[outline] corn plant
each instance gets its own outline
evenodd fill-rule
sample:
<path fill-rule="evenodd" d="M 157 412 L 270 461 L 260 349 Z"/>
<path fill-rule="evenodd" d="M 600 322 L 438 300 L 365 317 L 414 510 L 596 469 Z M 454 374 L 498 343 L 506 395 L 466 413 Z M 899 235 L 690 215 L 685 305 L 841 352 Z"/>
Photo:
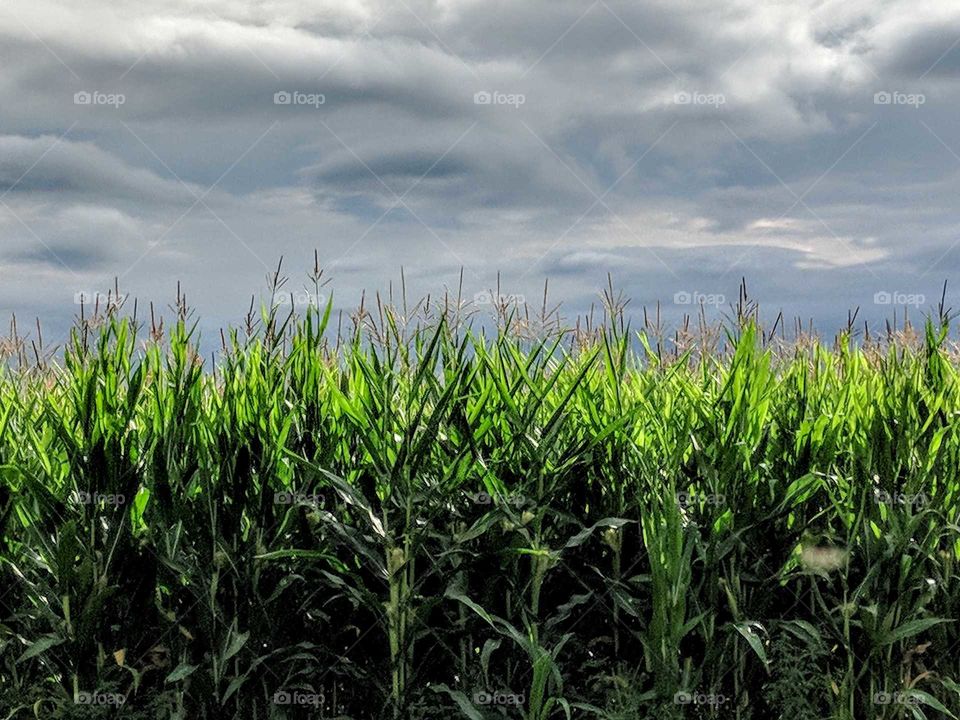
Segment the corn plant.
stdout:
<path fill-rule="evenodd" d="M 52 352 L 12 327 L 0 376 L 0 717 L 347 718 L 733 718 L 935 718 L 960 716 L 960 497 L 960 364 L 947 313 L 878 334 L 843 333 L 824 341 L 799 325 L 789 338 L 780 318 L 768 328 L 745 295 L 722 325 L 665 336 L 656 318 L 633 330 L 612 288 L 605 293 L 605 317 L 564 326 L 552 311 L 499 307 L 489 321 L 451 295 L 415 303 L 378 297 L 345 317 L 329 303 L 297 313 L 279 301 L 289 281 L 278 270 L 270 279 L 269 304 L 252 301 L 245 322 L 215 338 L 200 337 L 196 318 L 180 293 L 168 317 L 114 302 L 82 310 L 67 344 Z M 317 297 L 323 274 L 317 266 L 309 278 Z"/>

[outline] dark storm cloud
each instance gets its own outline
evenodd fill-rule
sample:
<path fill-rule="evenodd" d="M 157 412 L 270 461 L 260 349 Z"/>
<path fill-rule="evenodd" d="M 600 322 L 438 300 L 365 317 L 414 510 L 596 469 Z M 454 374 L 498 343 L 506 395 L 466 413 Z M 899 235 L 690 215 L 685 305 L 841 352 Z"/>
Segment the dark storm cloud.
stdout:
<path fill-rule="evenodd" d="M 5 194 L 46 196 L 54 200 L 64 201 L 70 198 L 93 198 L 144 205 L 183 202 L 191 196 L 188 190 L 178 184 L 163 180 L 149 171 L 133 167 L 89 142 L 72 141 L 62 134 L 58 137 L 47 135 L 38 137 L 0 136 L 0 193 Z"/>
<path fill-rule="evenodd" d="M 946 23 L 920 27 L 903 39 L 890 55 L 883 67 L 885 71 L 907 80 L 918 80 L 922 77 L 955 81 L 960 81 L 960 23 Z"/>
<path fill-rule="evenodd" d="M 102 248 L 92 247 L 81 248 L 54 244 L 48 248 L 42 247 L 12 254 L 9 259 L 15 263 L 28 264 L 45 264 L 53 266 L 63 263 L 77 271 L 90 271 L 112 259 L 111 254 Z"/>
<path fill-rule="evenodd" d="M 465 176 L 471 168 L 465 159 L 448 156 L 439 158 L 435 155 L 424 152 L 405 152 L 401 151 L 392 155 L 386 154 L 375 158 L 365 167 L 352 158 L 344 158 L 339 162 L 316 172 L 317 180 L 342 186 L 368 185 L 372 176 L 384 179 L 402 179 L 407 178 L 418 179 L 428 174 L 432 180 Z"/>
<path fill-rule="evenodd" d="M 306 263 L 317 246 L 349 296 L 393 277 L 401 265 L 424 283 L 454 281 L 461 266 L 472 283 L 485 290 L 499 271 L 522 286 L 555 275 L 554 290 L 576 307 L 586 305 L 610 268 L 630 277 L 629 290 L 645 298 L 736 284 L 739 274 L 756 274 L 765 292 L 833 319 L 829 303 L 849 305 L 870 288 L 909 287 L 954 272 L 960 228 L 954 212 L 960 174 L 960 141 L 954 119 L 960 103 L 960 8 L 927 1 L 759 3 L 580 1 L 479 2 L 472 0 L 210 2 L 170 0 L 73 5 L 57 0 L 11 0 L 0 10 L 0 262 L 38 279 L 0 298 L 0 310 L 43 305 L 42 285 L 58 282 L 80 289 L 118 274 L 150 294 L 170 287 L 173 276 L 194 284 L 212 314 L 224 318 L 280 255 Z M 121 94 L 124 102 L 77 104 L 76 93 Z"/>

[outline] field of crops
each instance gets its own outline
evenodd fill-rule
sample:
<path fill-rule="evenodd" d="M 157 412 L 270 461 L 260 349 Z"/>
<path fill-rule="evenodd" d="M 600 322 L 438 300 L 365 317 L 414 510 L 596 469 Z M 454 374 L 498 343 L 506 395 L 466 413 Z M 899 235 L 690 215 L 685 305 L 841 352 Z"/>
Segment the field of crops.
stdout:
<path fill-rule="evenodd" d="M 219 352 L 200 354 L 192 315 L 181 300 L 163 325 L 155 315 L 143 324 L 130 307 L 87 308 L 65 348 L 55 355 L 15 336 L 6 342 L 0 390 L 0 718 L 472 718 L 695 718 L 873 720 L 960 717 L 960 364 L 943 316 L 919 328 L 819 341 L 797 330 L 759 326 L 752 308 L 741 303 L 722 328 L 695 327 L 661 338 L 647 326 L 630 329 L 613 297 L 601 319 L 564 331 L 545 314 L 503 311 L 482 326 L 455 297 L 410 306 L 380 302 L 342 319 L 325 307 L 264 309 L 222 336 Z"/>

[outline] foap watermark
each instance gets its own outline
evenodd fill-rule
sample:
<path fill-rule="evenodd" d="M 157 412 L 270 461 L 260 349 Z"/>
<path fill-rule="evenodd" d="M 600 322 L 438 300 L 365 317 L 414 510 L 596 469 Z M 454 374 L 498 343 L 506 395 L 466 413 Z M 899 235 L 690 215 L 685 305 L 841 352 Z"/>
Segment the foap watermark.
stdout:
<path fill-rule="evenodd" d="M 891 505 L 910 506 L 914 508 L 923 507 L 929 503 L 929 498 L 923 493 L 912 494 L 896 492 L 892 493 L 876 489 L 874 491 L 874 498 L 876 503 L 886 505 Z"/>
<path fill-rule="evenodd" d="M 886 291 L 877 291 L 872 298 L 875 305 L 888 305 L 909 306 L 918 307 L 926 303 L 926 299 L 924 294 L 916 293 L 908 293 L 897 291 L 890 292 Z"/>
<path fill-rule="evenodd" d="M 290 292 L 276 292 L 273 296 L 273 307 L 291 305 L 295 307 L 303 307 L 307 306 L 318 307 L 326 303 L 326 297 L 321 294 L 312 293 L 305 290 Z"/>
<path fill-rule="evenodd" d="M 127 700 L 125 694 L 102 692 L 89 692 L 81 691 L 76 693 L 75 699 L 75 703 L 79 705 L 100 706 L 123 706 Z"/>
<path fill-rule="evenodd" d="M 122 506 L 127 502 L 124 494 L 120 494 L 79 491 L 74 491 L 69 498 L 70 502 L 77 505 L 88 505 L 117 507 Z"/>
<path fill-rule="evenodd" d="M 518 93 L 507 93 L 499 91 L 488 91 L 485 90 L 474 93 L 474 104 L 479 105 L 504 105 L 518 108 L 526 103 L 526 98 L 524 94 Z"/>
<path fill-rule="evenodd" d="M 679 691 L 674 696 L 674 703 L 678 705 L 720 706 L 727 702 L 729 698 L 720 693 L 705 693 L 694 691 Z"/>
<path fill-rule="evenodd" d="M 475 305 L 518 306 L 523 305 L 527 302 L 524 294 L 504 294 L 485 291 L 475 294 L 473 299 Z"/>
<path fill-rule="evenodd" d="M 875 692 L 872 699 L 875 705 L 891 705 L 895 704 L 904 705 L 920 705 L 920 699 L 913 694 L 900 692 Z"/>
<path fill-rule="evenodd" d="M 673 99 L 675 105 L 693 105 L 717 107 L 718 108 L 726 104 L 725 94 L 717 93 L 706 93 L 695 91 L 682 91 L 675 93 Z"/>
<path fill-rule="evenodd" d="M 710 494 L 712 493 L 700 494 L 680 491 L 676 493 L 676 500 L 679 506 L 686 508 L 691 506 L 700 504 L 715 505 L 726 505 L 726 497 L 722 494 Z"/>
<path fill-rule="evenodd" d="M 279 91 L 274 94 L 273 101 L 275 105 L 294 106 L 303 106 L 317 108 L 325 104 L 326 100 L 325 95 L 321 93 L 310 93 L 299 91 Z"/>
<path fill-rule="evenodd" d="M 522 693 L 517 694 L 503 691 L 486 691 L 482 690 L 474 693 L 473 698 L 474 704 L 478 706 L 506 706 L 521 707 L 525 702 L 525 695 Z"/>
<path fill-rule="evenodd" d="M 306 505 L 314 507 L 319 506 L 322 500 L 321 496 L 317 494 L 307 494 L 298 492 L 284 491 L 274 493 L 274 504 L 281 505 Z"/>
<path fill-rule="evenodd" d="M 673 297 L 674 304 L 679 305 L 700 305 L 717 307 L 726 303 L 725 295 L 718 293 L 704 293 L 697 291 L 690 291 L 682 290 L 675 293 Z"/>
<path fill-rule="evenodd" d="M 118 108 L 126 103 L 126 96 L 121 93 L 109 93 L 98 91 L 80 91 L 74 94 L 73 99 L 74 104 L 80 106 L 106 106 Z"/>
<path fill-rule="evenodd" d="M 281 689 L 275 692 L 272 699 L 275 705 L 290 705 L 320 707 L 324 705 L 325 701 L 324 693 L 311 693 L 294 690 Z"/>
<path fill-rule="evenodd" d="M 926 98 L 924 94 L 918 93 L 907 93 L 896 91 L 881 91 L 874 94 L 874 105 L 900 105 L 918 108 L 926 102 Z"/>
<path fill-rule="evenodd" d="M 87 291 L 76 291 L 73 296 L 73 300 L 74 304 L 78 305 L 99 306 L 104 307 L 112 303 L 123 303 L 126 299 L 126 295 L 122 294 L 106 293 Z"/>
<path fill-rule="evenodd" d="M 503 502 L 514 507 L 522 507 L 526 505 L 530 502 L 528 498 L 518 493 L 507 493 L 503 498 Z M 488 493 L 484 492 L 479 492 L 466 495 L 471 503 L 479 505 L 491 505 L 494 501 L 494 497 Z"/>

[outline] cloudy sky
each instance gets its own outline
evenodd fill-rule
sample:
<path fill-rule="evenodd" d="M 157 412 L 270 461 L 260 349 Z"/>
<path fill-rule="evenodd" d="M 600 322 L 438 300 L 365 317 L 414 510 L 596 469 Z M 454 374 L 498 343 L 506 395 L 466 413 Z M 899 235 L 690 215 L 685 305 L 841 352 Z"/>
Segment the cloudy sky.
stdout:
<path fill-rule="evenodd" d="M 741 276 L 766 309 L 812 317 L 825 329 L 836 329 L 854 306 L 868 319 L 887 317 L 898 303 L 918 305 L 917 315 L 934 303 L 946 278 L 960 308 L 960 125 L 960 4 L 933 0 L 806 0 L 723 2 L 587 0 L 264 0 L 259 2 L 160 0 L 3 0 L 0 11 L 0 317 L 38 317 L 58 328 L 76 312 L 75 294 L 104 291 L 119 277 L 122 289 L 146 301 L 171 303 L 178 280 L 210 324 L 237 322 L 281 254 L 296 286 L 318 250 L 338 306 L 352 305 L 362 289 L 383 289 L 404 270 L 412 293 L 455 287 L 462 267 L 467 297 L 494 288 L 500 271 L 503 291 L 536 299 L 548 277 L 552 296 L 572 315 L 593 303 L 609 272 L 637 307 L 662 301 L 669 316 L 691 309 L 688 300 L 733 300 Z"/>

